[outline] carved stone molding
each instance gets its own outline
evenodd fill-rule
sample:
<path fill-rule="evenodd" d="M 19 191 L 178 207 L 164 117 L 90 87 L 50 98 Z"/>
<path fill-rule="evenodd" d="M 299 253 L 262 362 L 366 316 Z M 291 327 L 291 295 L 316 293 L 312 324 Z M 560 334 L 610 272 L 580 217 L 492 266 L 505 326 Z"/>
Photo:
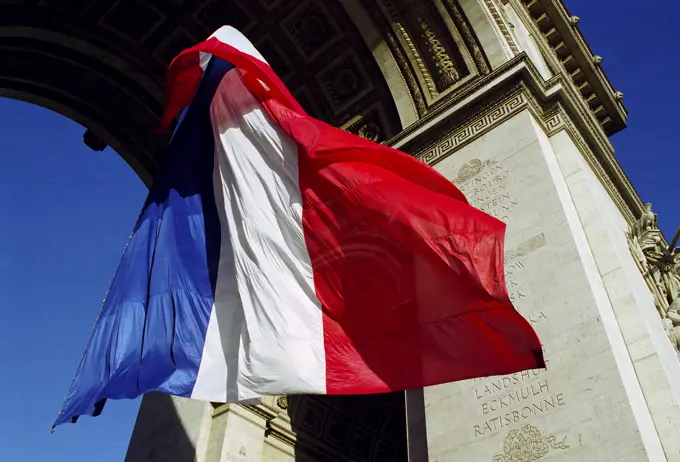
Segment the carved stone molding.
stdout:
<path fill-rule="evenodd" d="M 432 0 L 392 0 L 397 7 L 405 21 L 409 30 L 416 39 L 416 44 L 424 58 L 435 84 L 435 91 L 432 96 L 442 92 L 456 83 L 469 74 L 469 70 L 463 60 L 457 43 L 452 39 L 451 35 L 442 19 L 441 15 L 434 6 Z"/>
<path fill-rule="evenodd" d="M 282 395 L 277 398 L 276 402 L 277 406 L 283 410 L 287 410 L 288 408 L 288 402 L 287 397 L 286 395 Z"/>
<path fill-rule="evenodd" d="M 515 4 L 515 10 L 532 33 L 537 38 L 536 43 L 542 54 L 554 72 L 562 73 L 568 77 L 567 81 L 578 91 L 607 134 L 611 135 L 626 127 L 627 112 L 611 83 L 600 67 L 602 57 L 594 56 L 592 51 L 583 38 L 576 25 L 578 18 L 568 14 L 561 1 L 511 0 L 511 4 Z"/>
<path fill-rule="evenodd" d="M 290 396 L 288 412 L 297 435 L 296 451 L 300 450 L 308 457 L 303 460 L 364 461 L 368 462 L 387 461 L 397 462 L 406 460 L 406 420 L 403 393 L 355 396 Z"/>
<path fill-rule="evenodd" d="M 407 61 L 408 66 L 414 70 L 414 77 L 427 99 L 427 106 L 433 105 L 442 94 L 472 74 L 483 74 L 489 72 L 489 66 L 472 30 L 456 0 L 448 0 L 448 6 L 440 11 L 433 0 L 379 0 L 378 7 L 366 5 L 367 10 L 372 7 L 374 16 L 384 15 L 388 22 L 387 26 L 397 39 L 396 43 L 401 49 L 401 54 Z M 463 58 L 464 53 L 470 58 Z"/>
<path fill-rule="evenodd" d="M 652 210 L 652 204 L 646 204 L 644 211 L 638 220 L 631 225 L 627 235 L 629 247 L 637 265 L 654 296 L 656 306 L 669 339 L 676 351 L 680 351 L 680 248 L 671 248 L 666 242 L 658 226 L 658 216 Z"/>
<path fill-rule="evenodd" d="M 519 49 L 516 44 L 515 40 L 510 31 L 499 9 L 494 0 L 483 0 L 493 20 L 496 24 L 501 32 L 511 51 L 514 56 L 520 53 Z"/>
<path fill-rule="evenodd" d="M 376 107 L 367 109 L 366 113 L 360 115 L 352 119 L 345 124 L 341 128 L 349 132 L 375 142 L 380 143 L 385 140 L 385 134 L 380 121 L 381 121 L 380 107 Z"/>
<path fill-rule="evenodd" d="M 334 114 L 341 114 L 347 111 L 347 108 L 365 98 L 373 91 L 373 87 L 368 76 L 363 68 L 359 59 L 354 52 L 351 50 L 342 54 L 330 62 L 325 69 L 316 75 L 316 79 L 330 107 Z"/>
<path fill-rule="evenodd" d="M 455 184 L 460 185 L 473 178 L 484 170 L 488 167 L 498 163 L 493 160 L 482 160 L 475 158 L 460 168 L 456 177 L 451 181 Z"/>
<path fill-rule="evenodd" d="M 401 76 L 409 91 L 409 96 L 420 118 L 427 112 L 427 104 L 421 88 L 402 47 L 392 30 L 386 19 L 370 0 L 360 0 L 364 8 L 378 28 L 395 60 L 399 68 Z"/>
<path fill-rule="evenodd" d="M 385 460 L 402 461 L 406 453 L 405 416 L 403 406 L 403 395 L 399 393 L 378 395 L 352 396 L 265 396 L 257 405 L 225 404 L 214 404 L 213 419 L 224 418 L 225 414 L 231 413 L 251 422 L 263 430 L 265 440 L 291 455 L 295 454 L 305 460 L 359 460 L 368 462 Z"/>
<path fill-rule="evenodd" d="M 502 99 L 487 106 L 477 114 L 459 125 L 449 133 L 439 142 L 421 152 L 417 155 L 421 160 L 432 165 L 438 162 L 467 144 L 473 141 L 527 106 L 527 99 L 518 86 L 513 93 L 506 96 Z"/>
<path fill-rule="evenodd" d="M 437 35 L 427 22 L 422 19 L 419 19 L 422 35 L 428 50 L 434 62 L 438 74 L 439 80 L 438 80 L 440 89 L 445 89 L 453 85 L 461 79 L 461 74 L 442 43 L 437 36 Z"/>
<path fill-rule="evenodd" d="M 629 223 L 634 222 L 640 214 L 644 205 L 614 156 L 614 149 L 601 126 L 584 104 L 579 94 L 564 80 L 565 76 L 558 74 L 546 82 L 526 54 L 522 53 L 489 74 L 474 81 L 439 101 L 425 116 L 385 143 L 427 160 L 430 164 L 435 163 L 504 121 L 518 111 L 528 108 L 549 136 L 563 129 L 582 150 L 587 161 Z M 512 100 L 518 91 L 523 94 L 521 103 Z M 494 111 L 499 113 L 495 116 L 489 116 Z M 454 140 L 446 140 L 455 134 Z"/>
<path fill-rule="evenodd" d="M 417 46 L 408 30 L 406 25 L 394 3 L 390 0 L 382 0 L 389 14 L 392 24 L 399 34 L 406 45 L 412 57 L 430 95 L 437 95 L 437 90 L 436 85 L 423 58 L 420 53 Z"/>
<path fill-rule="evenodd" d="M 472 27 L 462 11 L 460 6 L 457 0 L 444 0 L 444 4 L 447 11 L 451 17 L 457 29 L 460 33 L 466 46 L 471 53 L 475 65 L 480 74 L 485 75 L 491 72 L 490 66 L 476 35 L 472 30 Z"/>

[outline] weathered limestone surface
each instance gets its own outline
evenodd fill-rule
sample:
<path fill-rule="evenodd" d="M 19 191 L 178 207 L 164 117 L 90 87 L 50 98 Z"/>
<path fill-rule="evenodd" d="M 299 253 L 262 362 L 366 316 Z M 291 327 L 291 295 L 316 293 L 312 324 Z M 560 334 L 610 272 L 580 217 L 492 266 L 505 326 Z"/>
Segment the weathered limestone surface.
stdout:
<path fill-rule="evenodd" d="M 503 461 L 533 460 L 544 457 L 553 460 L 658 460 L 660 446 L 647 407 L 601 274 L 597 266 L 568 186 L 550 141 L 528 111 L 523 111 L 435 166 L 462 189 L 474 205 L 507 222 L 506 255 L 506 282 L 515 306 L 532 324 L 541 338 L 548 361 L 548 370 L 474 380 L 425 389 L 425 399 L 430 460 Z"/>
<path fill-rule="evenodd" d="M 680 402 L 676 385 L 680 382 L 680 365 L 674 346 L 669 339 L 655 305 L 655 301 L 627 244 L 630 226 L 612 202 L 566 133 L 562 132 L 552 137 L 551 142 L 557 155 L 562 172 L 565 177 L 614 312 L 643 393 L 645 403 L 651 413 L 653 425 L 648 422 L 646 430 L 651 436 L 657 432 L 668 460 L 680 460 L 680 444 L 676 430 L 680 422 Z"/>

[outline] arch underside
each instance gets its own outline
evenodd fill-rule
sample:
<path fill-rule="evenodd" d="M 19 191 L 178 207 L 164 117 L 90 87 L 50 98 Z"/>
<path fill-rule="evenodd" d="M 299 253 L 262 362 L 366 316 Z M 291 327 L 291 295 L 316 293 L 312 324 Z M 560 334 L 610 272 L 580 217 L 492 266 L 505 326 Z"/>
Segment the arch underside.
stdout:
<path fill-rule="evenodd" d="M 138 0 L 114 0 L 108 1 L 0 0 L 0 95 L 32 102 L 69 117 L 87 129 L 85 142 L 96 151 L 108 145 L 121 155 L 147 185 L 151 185 L 169 138 L 155 133 L 162 111 L 165 70 L 176 53 L 202 40 L 226 23 L 246 33 L 310 115 L 377 142 L 387 141 L 441 103 L 456 88 L 491 71 L 489 63 L 456 0 L 231 0 L 165 0 L 157 2 Z M 302 452 L 311 453 L 330 446 L 353 451 L 355 457 L 341 460 L 405 460 L 405 417 L 402 393 L 372 397 L 336 398 L 314 397 L 299 398 L 291 407 Z M 323 421 L 327 432 L 319 433 L 318 423 Z M 363 417 L 362 410 L 376 409 L 373 414 Z M 356 440 L 342 440 L 356 434 Z"/>
<path fill-rule="evenodd" d="M 297 462 L 309 462 L 323 460 L 335 461 L 404 462 L 408 461 L 407 446 L 405 400 L 404 393 L 390 393 L 379 395 L 355 396 L 326 396 L 316 395 L 288 397 L 288 411 L 292 428 L 296 434 L 295 450 Z"/>
<path fill-rule="evenodd" d="M 154 134 L 162 110 L 164 74 L 170 61 L 179 51 L 200 41 L 222 25 L 230 24 L 240 29 L 251 39 L 311 115 L 337 126 L 348 125 L 381 142 L 401 130 L 398 113 L 379 66 L 343 7 L 338 2 L 242 1 L 170 1 L 154 4 L 130 0 L 87 2 L 27 1 L 0 4 L 0 95 L 24 100 L 52 109 L 82 124 L 104 143 L 115 148 L 148 185 L 158 165 L 168 138 Z"/>
<path fill-rule="evenodd" d="M 456 84 L 489 71 L 489 66 L 456 0 L 444 0 L 439 3 L 404 0 L 170 0 L 150 3 L 138 0 L 85 1 L 11 0 L 0 3 L 0 96 L 21 99 L 52 109 L 82 124 L 88 131 L 85 142 L 96 150 L 109 145 L 123 157 L 147 185 L 151 183 L 169 137 L 155 134 L 162 109 L 165 70 L 175 54 L 203 39 L 225 23 L 237 27 L 251 39 L 310 115 L 378 142 L 386 141 L 419 118 Z"/>

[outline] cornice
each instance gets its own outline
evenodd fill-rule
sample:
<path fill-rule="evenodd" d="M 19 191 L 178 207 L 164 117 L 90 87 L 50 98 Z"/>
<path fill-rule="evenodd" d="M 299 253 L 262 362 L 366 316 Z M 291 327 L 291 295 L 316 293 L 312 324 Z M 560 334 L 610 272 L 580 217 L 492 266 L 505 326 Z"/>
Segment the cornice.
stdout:
<path fill-rule="evenodd" d="M 549 135 L 564 129 L 570 135 L 625 217 L 631 222 L 639 216 L 643 208 L 642 202 L 629 180 L 614 157 L 614 150 L 599 122 L 573 86 L 559 73 L 546 82 L 526 54 L 522 53 L 506 63 L 487 76 L 479 79 L 450 98 L 442 105 L 390 140 L 386 144 L 413 154 L 431 165 L 452 154 L 520 111 L 526 109 L 530 110 Z"/>
<path fill-rule="evenodd" d="M 610 136 L 626 127 L 627 112 L 622 102 L 623 94 L 615 91 L 611 83 L 600 66 L 602 58 L 595 55 L 580 32 L 577 25 L 579 18 L 570 14 L 561 0 L 511 0 L 515 3 L 519 3 L 518 13 L 523 14 L 528 27 L 536 29 L 540 38 L 538 45 L 542 48 L 545 56 L 552 55 L 553 65 L 559 66 L 579 93 L 604 129 L 606 134 Z"/>

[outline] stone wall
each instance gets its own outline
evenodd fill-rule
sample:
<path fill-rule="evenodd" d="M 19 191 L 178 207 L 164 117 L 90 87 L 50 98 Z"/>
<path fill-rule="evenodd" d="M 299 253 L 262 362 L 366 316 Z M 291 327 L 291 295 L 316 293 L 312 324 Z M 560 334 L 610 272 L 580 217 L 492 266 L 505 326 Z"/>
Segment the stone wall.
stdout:
<path fill-rule="evenodd" d="M 506 252 L 506 282 L 515 306 L 532 324 L 541 338 L 548 363 L 548 371 L 529 371 L 508 376 L 473 380 L 425 389 L 425 399 L 429 454 L 433 460 L 506 461 L 527 461 L 549 456 L 553 460 L 653 460 L 660 449 L 657 434 L 646 434 L 651 419 L 616 317 L 556 155 L 545 132 L 529 111 L 522 111 L 436 165 L 437 169 L 457 184 L 473 204 L 507 223 Z"/>

